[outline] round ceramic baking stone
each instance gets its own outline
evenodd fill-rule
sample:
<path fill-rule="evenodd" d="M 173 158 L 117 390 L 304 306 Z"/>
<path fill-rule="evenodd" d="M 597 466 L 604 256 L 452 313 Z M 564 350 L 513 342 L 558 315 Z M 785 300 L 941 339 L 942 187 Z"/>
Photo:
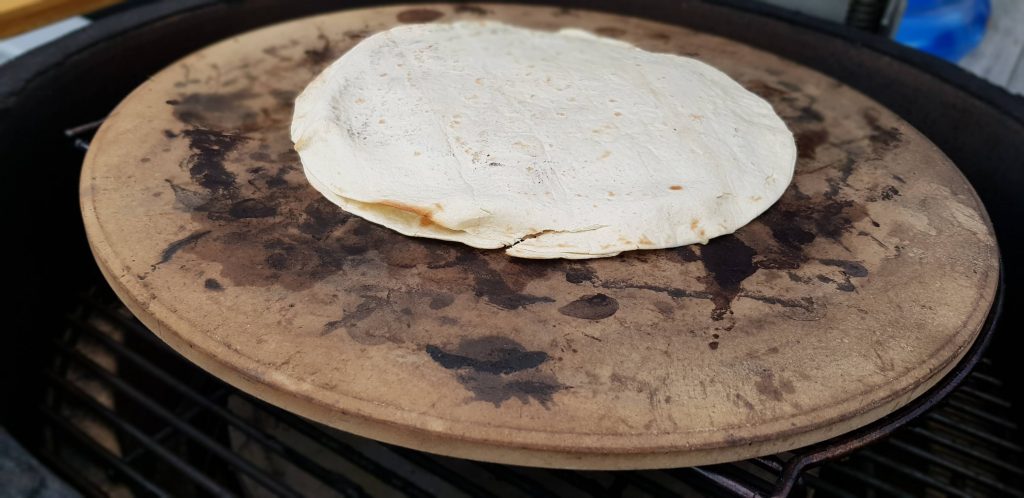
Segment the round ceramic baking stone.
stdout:
<path fill-rule="evenodd" d="M 441 4 L 352 10 L 280 24 L 232 38 L 192 54 L 150 78 L 115 109 L 92 141 L 81 179 L 81 207 L 95 257 L 114 290 L 146 325 L 181 354 L 244 391 L 324 424 L 387 442 L 441 454 L 534 466 L 616 469 L 710 464 L 777 452 L 827 439 L 880 418 L 925 391 L 956 363 L 975 339 L 993 301 L 998 275 L 997 246 L 986 213 L 964 176 L 927 138 L 871 99 L 815 71 L 754 48 L 674 26 L 608 14 L 543 7 Z M 800 152 L 794 182 L 778 204 L 736 233 L 699 245 L 586 261 L 529 261 L 457 244 L 403 236 L 344 213 L 308 185 L 288 136 L 293 99 L 319 71 L 369 34 L 403 23 L 485 18 L 540 29 L 576 27 L 627 41 L 648 50 L 684 54 L 712 64 L 771 102 L 797 137 Z"/>

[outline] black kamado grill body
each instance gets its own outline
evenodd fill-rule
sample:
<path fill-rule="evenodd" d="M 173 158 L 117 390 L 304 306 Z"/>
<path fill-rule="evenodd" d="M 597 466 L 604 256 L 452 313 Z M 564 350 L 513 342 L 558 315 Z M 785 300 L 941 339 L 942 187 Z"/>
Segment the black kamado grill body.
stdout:
<path fill-rule="evenodd" d="M 121 316 L 92 258 L 83 231 L 78 201 L 78 182 L 83 153 L 65 131 L 103 118 L 130 91 L 173 61 L 220 39 L 268 24 L 334 10 L 380 5 L 388 1 L 191 1 L 143 3 L 105 17 L 82 30 L 0 66 L 0 156 L 3 166 L 8 301 L 6 326 L 1 339 L 0 421 L 20 442 L 83 491 L 102 491 L 73 464 L 86 457 L 109 481 L 128 482 L 136 492 L 151 481 L 171 489 L 173 494 L 221 491 L 239 493 L 254 487 L 286 496 L 292 489 L 201 444 L 199 450 L 167 442 L 176 437 L 229 445 L 233 430 L 215 415 L 233 410 L 226 400 L 234 392 L 148 339 L 130 339 L 133 333 L 146 334 L 141 325 Z M 1003 312 L 980 368 L 948 401 L 929 412 L 940 424 L 968 426 L 968 436 L 932 427 L 925 416 L 896 431 L 897 437 L 797 481 L 826 494 L 879 492 L 883 495 L 934 489 L 947 493 L 1003 495 L 1022 492 L 1021 440 L 1016 423 L 1020 406 L 1016 359 L 1020 346 L 1024 237 L 1016 228 L 1024 213 L 1018 194 L 1024 187 L 1024 101 L 945 62 L 874 35 L 748 2 L 567 0 L 558 6 L 602 10 L 674 24 L 740 41 L 816 69 L 872 97 L 922 132 L 959 166 L 983 200 L 996 230 L 1003 261 Z M 188 402 L 165 410 L 173 420 L 147 415 L 145 403 L 118 403 L 125 408 L 103 414 L 114 427 L 127 422 L 157 444 L 167 443 L 187 463 L 183 478 L 174 478 L 144 456 L 130 461 L 131 451 L 103 454 L 69 429 L 56 393 L 76 348 L 83 315 L 108 312 L 125 328 L 124 339 L 111 354 L 130 356 L 107 382 L 136 383 L 135 391 L 164 392 L 167 388 L 153 371 L 166 372 L 192 394 L 155 395 L 169 407 L 180 398 Z M 527 495 L 562 494 L 558 485 L 595 495 L 673 493 L 664 476 L 641 473 L 544 473 L 487 464 L 483 473 L 506 483 L 496 488 Z M 664 474 L 708 492 L 746 492 L 759 486 L 747 476 L 762 474 L 766 494 L 783 470 L 770 459 L 736 466 Z M 322 444 L 386 484 L 383 489 L 415 495 L 425 491 L 385 463 L 366 463 L 377 450 L 321 440 Z M 486 490 L 452 469 L 462 465 L 397 447 L 392 452 L 471 496 Z M 314 466 L 306 470 L 353 496 L 376 489 L 348 480 L 344 472 Z M 306 423 L 268 406 L 260 406 L 266 415 L 299 425 Z M 67 458 L 64 445 L 74 446 L 77 457 Z M 318 431 L 310 424 L 297 431 Z M 871 465 L 854 465 L 858 457 Z M 123 388 L 116 396 L 131 397 Z"/>

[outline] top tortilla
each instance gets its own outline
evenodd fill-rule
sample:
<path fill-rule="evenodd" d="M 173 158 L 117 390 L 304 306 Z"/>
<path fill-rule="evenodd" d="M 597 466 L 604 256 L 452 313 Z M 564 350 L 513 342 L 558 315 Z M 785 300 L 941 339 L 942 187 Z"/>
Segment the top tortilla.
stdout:
<path fill-rule="evenodd" d="M 323 71 L 297 98 L 291 134 L 310 184 L 347 211 L 407 235 L 456 241 L 480 248 L 507 248 L 508 255 L 527 258 L 589 258 L 613 256 L 628 250 L 674 247 L 708 240 L 738 230 L 778 200 L 792 179 L 797 152 L 792 134 L 768 103 L 713 67 L 691 58 L 645 51 L 631 45 L 578 30 L 542 32 L 488 21 L 400 26 L 367 38 Z"/>

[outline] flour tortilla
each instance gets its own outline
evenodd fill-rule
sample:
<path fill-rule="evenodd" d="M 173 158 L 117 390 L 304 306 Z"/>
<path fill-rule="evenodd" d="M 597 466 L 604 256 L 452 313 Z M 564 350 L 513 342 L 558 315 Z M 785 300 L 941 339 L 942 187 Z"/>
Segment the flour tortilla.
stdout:
<path fill-rule="evenodd" d="M 776 202 L 791 181 L 797 152 L 793 136 L 769 104 L 711 66 L 691 58 L 648 52 L 625 43 L 577 30 L 542 32 L 491 22 L 403 25 L 367 38 L 327 68 L 297 98 L 291 133 L 309 182 L 326 197 L 349 212 L 407 235 L 461 242 L 477 248 L 507 248 L 508 255 L 526 258 L 589 258 L 613 256 L 627 250 L 666 248 L 701 242 L 736 231 Z"/>

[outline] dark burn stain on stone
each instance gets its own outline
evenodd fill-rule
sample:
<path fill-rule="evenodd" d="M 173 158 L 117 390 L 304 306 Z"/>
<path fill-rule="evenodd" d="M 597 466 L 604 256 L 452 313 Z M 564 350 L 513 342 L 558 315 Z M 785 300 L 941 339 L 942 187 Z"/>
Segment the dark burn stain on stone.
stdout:
<path fill-rule="evenodd" d="M 603 26 L 595 29 L 595 32 L 600 35 L 608 37 L 617 38 L 624 36 L 627 32 L 623 29 L 618 27 L 608 26 Z"/>
<path fill-rule="evenodd" d="M 454 7 L 454 12 L 462 14 L 463 13 L 473 14 L 481 16 L 487 15 L 489 11 L 479 6 L 468 4 L 461 4 Z"/>
<path fill-rule="evenodd" d="M 358 326 L 360 322 L 368 318 L 386 304 L 386 299 L 375 296 L 363 296 L 362 302 L 353 310 L 345 313 L 341 319 L 329 322 L 323 328 L 321 335 L 326 335 L 337 330 L 337 329 L 342 328 L 349 332 L 350 336 L 354 335 L 352 329 Z"/>
<path fill-rule="evenodd" d="M 158 262 L 154 266 L 168 262 L 181 250 L 197 242 L 213 232 L 210 230 L 200 230 L 202 231 L 197 231 L 181 239 L 172 242 L 165 247 Z"/>
<path fill-rule="evenodd" d="M 755 406 L 744 396 L 742 394 L 736 393 L 735 396 L 736 401 L 739 403 L 749 411 L 755 411 Z"/>
<path fill-rule="evenodd" d="M 484 299 L 489 303 L 504 309 L 513 310 L 537 303 L 555 302 L 549 297 L 532 295 L 514 290 L 509 284 L 501 273 L 492 268 L 480 254 L 474 251 L 466 251 L 457 260 L 471 273 L 474 284 L 474 291 L 475 295 Z"/>
<path fill-rule="evenodd" d="M 294 102 L 298 93 L 293 90 L 273 89 L 268 93 L 280 104 L 291 106 Z"/>
<path fill-rule="evenodd" d="M 840 268 L 846 274 L 852 277 L 862 278 L 868 276 L 869 272 L 863 264 L 854 261 L 831 259 L 819 259 L 818 261 L 826 265 Z"/>
<path fill-rule="evenodd" d="M 807 259 L 802 253 L 802 248 L 821 236 L 837 241 L 845 234 L 851 231 L 854 223 L 866 218 L 866 211 L 863 206 L 853 201 L 830 197 L 826 191 L 826 196 L 807 199 L 798 199 L 790 193 L 793 189 L 791 188 L 778 203 L 763 214 L 759 219 L 768 226 L 774 239 L 784 248 L 789 249 L 781 254 L 797 266 Z"/>
<path fill-rule="evenodd" d="M 604 280 L 599 283 L 598 286 L 605 289 L 642 289 L 665 294 L 675 299 L 687 298 L 700 299 L 713 299 L 713 293 L 704 291 L 693 291 L 680 288 L 624 281 L 612 280 Z"/>
<path fill-rule="evenodd" d="M 433 361 L 446 369 L 455 371 L 456 379 L 473 394 L 473 400 L 492 403 L 497 408 L 504 402 L 515 397 L 525 404 L 533 400 L 548 408 L 555 393 L 565 388 L 552 374 L 537 369 L 551 358 L 544 351 L 530 351 L 517 342 L 500 336 L 487 336 L 479 338 L 463 339 L 455 349 L 447 350 L 435 345 L 425 345 L 425 351 Z"/>
<path fill-rule="evenodd" d="M 207 290 L 216 291 L 223 291 L 224 288 L 220 282 L 215 279 L 211 278 L 207 278 L 204 282 L 204 286 Z"/>
<path fill-rule="evenodd" d="M 794 387 L 791 381 L 779 378 L 777 379 L 774 373 L 770 370 L 762 370 L 757 373 L 758 378 L 755 382 L 755 388 L 759 394 L 772 400 L 777 402 L 783 400 L 784 395 L 796 393 Z"/>
<path fill-rule="evenodd" d="M 754 80 L 744 83 L 745 88 L 770 102 L 783 119 L 790 125 L 817 125 L 824 122 L 824 117 L 815 107 L 817 98 L 802 91 L 801 86 L 785 81 L 777 81 L 771 84 L 762 80 Z"/>
<path fill-rule="evenodd" d="M 700 256 L 695 252 L 691 246 L 682 246 L 671 250 L 683 261 L 686 262 L 695 262 L 700 260 Z"/>
<path fill-rule="evenodd" d="M 818 147 L 826 143 L 829 138 L 829 134 L 827 130 L 823 128 L 816 128 L 798 131 L 795 137 L 798 153 L 798 157 L 802 159 L 815 159 Z"/>
<path fill-rule="evenodd" d="M 872 109 L 867 109 L 863 111 L 863 117 L 865 121 L 871 129 L 871 133 L 868 137 L 876 153 L 891 150 L 902 143 L 903 135 L 901 131 L 895 127 L 888 127 L 881 124 L 879 119 L 878 112 Z"/>
<path fill-rule="evenodd" d="M 229 129 L 246 131 L 255 128 L 260 119 L 260 114 L 246 103 L 259 95 L 246 88 L 232 92 L 219 93 L 193 93 L 185 95 L 174 105 L 173 112 L 176 119 L 193 127 L 217 130 L 223 130 L 222 124 L 230 121 Z"/>
<path fill-rule="evenodd" d="M 565 280 L 570 283 L 576 284 L 580 284 L 584 282 L 593 282 L 596 276 L 596 273 L 590 265 L 586 263 L 576 263 L 568 265 L 565 271 Z"/>
<path fill-rule="evenodd" d="M 493 374 L 509 374 L 538 367 L 549 359 L 548 354 L 541 351 L 528 351 L 521 345 L 509 339 L 495 336 L 468 339 L 461 342 L 455 352 L 447 352 L 434 345 L 427 345 L 425 349 L 432 359 L 445 368 L 455 370 L 463 368 L 468 368 L 477 372 Z"/>
<path fill-rule="evenodd" d="M 746 89 L 767 100 L 771 101 L 783 96 L 788 92 L 785 89 L 779 88 L 761 80 L 754 80 L 744 83 Z"/>
<path fill-rule="evenodd" d="M 350 218 L 348 214 L 332 203 L 325 198 L 319 197 L 308 203 L 303 210 L 306 217 L 298 226 L 299 231 L 312 237 L 318 240 L 322 240 L 330 233 L 336 229 L 344 225 Z"/>
<path fill-rule="evenodd" d="M 251 160 L 259 162 L 267 163 L 271 163 L 275 162 L 273 158 L 269 153 L 262 151 L 257 151 L 249 154 L 248 157 Z"/>
<path fill-rule="evenodd" d="M 416 9 L 411 9 L 400 12 L 396 17 L 399 22 L 404 23 L 428 23 L 439 19 L 445 15 L 442 12 L 431 9 L 418 8 Z"/>
<path fill-rule="evenodd" d="M 816 311 L 819 305 L 811 297 L 793 298 L 783 298 L 775 296 L 770 296 L 762 295 L 750 292 L 745 292 L 740 294 L 742 297 L 759 301 L 766 303 L 780 306 L 784 308 L 793 308 L 802 310 L 808 313 L 812 313 Z"/>
<path fill-rule="evenodd" d="M 306 49 L 304 52 L 305 59 L 309 65 L 315 68 L 326 64 L 334 59 L 331 41 L 322 31 L 317 37 L 321 44 L 320 47 L 313 49 Z"/>
<path fill-rule="evenodd" d="M 430 309 L 435 310 L 439 310 L 447 307 L 454 303 L 455 297 L 454 295 L 446 293 L 441 293 L 439 292 L 432 296 L 428 305 Z"/>
<path fill-rule="evenodd" d="M 208 192 L 203 192 L 190 189 L 184 187 L 176 184 L 169 180 L 165 180 L 170 186 L 176 202 L 179 207 L 190 211 L 200 207 L 210 201 L 210 195 Z"/>
<path fill-rule="evenodd" d="M 179 134 L 169 129 L 165 129 L 164 128 L 163 133 L 166 138 L 171 139 L 175 138 L 179 136 Z"/>
<path fill-rule="evenodd" d="M 247 139 L 243 137 L 210 130 L 197 128 L 183 131 L 183 133 L 189 142 L 189 147 L 192 152 L 187 161 L 189 175 L 195 183 L 210 191 L 222 193 L 236 188 L 236 175 L 225 168 L 224 162 L 229 153 L 236 149 Z"/>
<path fill-rule="evenodd" d="M 853 261 L 830 259 L 819 259 L 818 261 L 827 266 L 837 267 L 841 269 L 841 282 L 824 275 L 817 275 L 817 279 L 822 282 L 835 284 L 837 289 L 844 292 L 853 292 L 857 288 L 852 284 L 851 278 L 862 278 L 868 276 L 869 272 L 861 263 Z"/>
<path fill-rule="evenodd" d="M 805 253 L 804 248 L 820 237 L 831 239 L 842 245 L 841 238 L 844 234 L 854 232 L 854 223 L 867 217 L 863 205 L 828 194 L 811 197 L 794 195 L 796 190 L 791 188 L 778 203 L 763 214 L 758 220 L 768 227 L 778 246 L 760 255 L 754 263 L 757 268 L 780 270 L 796 270 L 812 259 Z M 819 261 L 826 265 L 849 269 L 839 281 L 822 275 L 815 278 L 820 281 L 825 277 L 842 292 L 851 292 L 856 289 L 850 281 L 850 277 L 867 275 L 867 270 L 859 263 L 825 259 Z M 798 307 L 810 313 L 815 308 L 814 304 L 798 300 L 774 303 L 771 296 L 742 295 L 746 297 L 789 307 Z M 786 271 L 790 280 L 804 284 L 811 283 L 814 279 L 803 277 L 791 271 Z"/>
<path fill-rule="evenodd" d="M 455 375 L 460 383 L 473 394 L 472 400 L 492 403 L 497 409 L 506 401 L 514 398 L 527 405 L 531 400 L 537 402 L 546 409 L 550 409 L 555 393 L 567 388 L 560 384 L 554 376 L 544 373 L 538 373 L 523 379 L 510 380 L 500 376 L 469 371 Z"/>
<path fill-rule="evenodd" d="M 619 310 L 619 304 L 617 300 L 603 293 L 596 293 L 598 294 L 585 295 L 559 308 L 558 311 L 563 315 L 576 318 L 591 320 L 600 320 L 614 315 Z"/>
<path fill-rule="evenodd" d="M 277 209 L 273 206 L 269 205 L 258 199 L 243 199 L 232 204 L 228 210 L 228 214 L 232 217 L 237 219 L 254 218 L 264 218 L 273 216 L 277 214 Z"/>
<path fill-rule="evenodd" d="M 891 185 L 884 187 L 880 194 L 880 198 L 883 200 L 891 200 L 896 197 L 901 195 L 900 191 L 894 186 Z"/>
<path fill-rule="evenodd" d="M 738 295 L 742 282 L 758 270 L 753 261 L 756 251 L 734 235 L 726 235 L 712 240 L 701 249 L 702 260 L 711 278 L 706 280 L 706 290 L 712 294 L 712 300 L 715 306 L 712 316 L 712 320 L 722 320 L 726 314 L 731 312 L 731 302 Z"/>

